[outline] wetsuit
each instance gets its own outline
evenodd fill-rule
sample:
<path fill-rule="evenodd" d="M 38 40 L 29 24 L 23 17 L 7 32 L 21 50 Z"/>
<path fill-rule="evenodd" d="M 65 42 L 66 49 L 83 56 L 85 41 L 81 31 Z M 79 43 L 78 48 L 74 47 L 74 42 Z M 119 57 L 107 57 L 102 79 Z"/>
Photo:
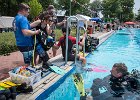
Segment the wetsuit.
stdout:
<path fill-rule="evenodd" d="M 131 91 L 128 91 L 128 90 L 124 88 L 125 89 L 120 88 L 116 88 L 116 91 L 125 92 L 119 96 L 117 96 L 114 94 L 114 90 L 110 85 L 110 75 L 102 79 L 98 78 L 93 80 L 93 83 L 91 89 L 92 91 L 91 96 L 92 96 L 94 100 L 140 100 L 140 95 Z M 116 80 L 115 82 L 117 82 Z"/>

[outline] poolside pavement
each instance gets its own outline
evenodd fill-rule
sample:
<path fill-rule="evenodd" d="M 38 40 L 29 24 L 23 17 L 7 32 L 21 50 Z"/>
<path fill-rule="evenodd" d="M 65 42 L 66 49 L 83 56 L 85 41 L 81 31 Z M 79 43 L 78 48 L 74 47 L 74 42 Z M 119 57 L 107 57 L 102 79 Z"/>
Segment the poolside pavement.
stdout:
<path fill-rule="evenodd" d="M 11 71 L 12 68 L 16 68 L 15 67 L 24 65 L 23 58 L 22 54 L 18 51 L 16 52 L 10 53 L 10 55 L 6 56 L 0 56 L 0 80 L 2 80 L 10 76 L 9 75 L 8 73 L 10 69 Z M 103 35 L 103 34 L 107 32 L 97 32 L 93 34 L 94 37 L 98 37 Z M 53 57 L 51 48 L 48 52 L 50 58 L 52 58 Z M 57 51 L 57 55 L 61 54 L 61 48 Z"/>

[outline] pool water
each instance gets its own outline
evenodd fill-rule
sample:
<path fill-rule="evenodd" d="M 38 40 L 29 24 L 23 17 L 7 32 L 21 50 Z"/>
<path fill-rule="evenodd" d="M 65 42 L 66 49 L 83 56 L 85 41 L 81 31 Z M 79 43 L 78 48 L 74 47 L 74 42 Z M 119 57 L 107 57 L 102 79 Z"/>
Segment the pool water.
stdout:
<path fill-rule="evenodd" d="M 112 36 L 103 43 L 91 54 L 90 54 L 86 57 L 87 61 L 87 65 L 86 68 L 93 68 L 95 69 L 91 72 L 89 72 L 83 71 L 83 76 L 85 83 L 85 89 L 87 89 L 91 87 L 94 79 L 99 78 L 103 78 L 110 74 L 110 71 L 114 63 L 121 63 L 119 62 L 125 63 L 128 68 L 129 73 L 132 69 L 140 69 L 140 30 L 138 29 L 123 29 L 125 30 L 120 30 L 115 32 Z M 46 100 L 79 100 L 80 98 L 79 94 L 76 89 L 73 82 L 72 77 L 73 76 L 69 75 L 62 84 L 59 85 L 55 90 L 56 91 L 51 92 L 48 97 L 42 97 Z"/>

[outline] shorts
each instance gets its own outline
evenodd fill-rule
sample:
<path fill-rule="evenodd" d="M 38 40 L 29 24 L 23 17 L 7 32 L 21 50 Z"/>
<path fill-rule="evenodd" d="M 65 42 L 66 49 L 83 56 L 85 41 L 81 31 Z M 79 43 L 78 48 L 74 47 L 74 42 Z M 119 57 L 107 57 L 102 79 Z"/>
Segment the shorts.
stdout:
<path fill-rule="evenodd" d="M 54 42 L 56 41 L 55 33 L 53 31 L 50 36 L 52 37 Z"/>
<path fill-rule="evenodd" d="M 25 64 L 29 64 L 30 65 L 32 61 L 33 55 L 33 46 L 17 46 L 20 51 L 23 55 L 24 62 Z"/>
<path fill-rule="evenodd" d="M 72 54 L 68 56 L 68 61 L 75 61 L 75 56 L 76 55 Z M 77 55 L 77 60 L 79 60 L 79 57 Z M 65 58 L 64 59 L 65 61 Z"/>
<path fill-rule="evenodd" d="M 42 44 L 37 44 L 36 49 L 37 54 L 38 53 L 40 57 L 44 57 L 46 54 L 46 52 L 41 45 Z"/>
<path fill-rule="evenodd" d="M 33 56 L 33 50 L 29 50 L 31 51 L 21 52 L 23 55 L 25 65 L 26 64 L 31 64 Z"/>

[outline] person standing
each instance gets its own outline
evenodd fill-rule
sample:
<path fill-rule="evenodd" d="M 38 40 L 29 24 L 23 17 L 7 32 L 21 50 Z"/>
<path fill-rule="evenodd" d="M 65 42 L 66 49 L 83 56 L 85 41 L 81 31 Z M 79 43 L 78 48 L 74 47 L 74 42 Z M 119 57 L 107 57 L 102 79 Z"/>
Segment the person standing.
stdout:
<path fill-rule="evenodd" d="M 31 27 L 27 18 L 28 14 L 29 16 L 30 7 L 26 4 L 23 3 L 19 4 L 19 7 L 17 15 L 16 15 L 14 20 L 13 23 L 14 31 L 16 40 L 16 44 L 19 50 L 23 55 L 25 66 L 29 66 L 31 64 L 33 52 L 33 45 L 34 45 L 33 41 L 32 36 L 40 33 L 40 30 L 33 31 L 31 30 L 32 24 Z"/>
<path fill-rule="evenodd" d="M 56 38 L 55 34 L 56 34 L 54 30 L 55 30 L 56 26 L 63 27 L 61 26 L 66 26 L 66 21 L 65 17 L 64 20 L 60 22 L 58 22 L 58 21 L 55 8 L 53 5 L 49 5 L 47 9 L 47 11 L 52 18 L 53 23 L 51 27 L 52 29 L 52 33 L 49 35 L 52 36 L 56 44 Z M 57 56 L 56 55 L 56 51 L 54 46 L 52 47 L 53 57 Z"/>

